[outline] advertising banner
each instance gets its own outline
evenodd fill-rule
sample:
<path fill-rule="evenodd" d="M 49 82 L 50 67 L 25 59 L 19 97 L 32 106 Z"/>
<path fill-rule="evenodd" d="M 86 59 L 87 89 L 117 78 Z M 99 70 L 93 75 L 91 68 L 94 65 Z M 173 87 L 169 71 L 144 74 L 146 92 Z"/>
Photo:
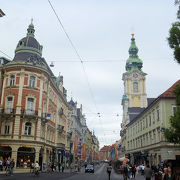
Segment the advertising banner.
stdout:
<path fill-rule="evenodd" d="M 86 144 L 83 144 L 82 149 L 82 158 L 85 159 L 86 159 Z"/>
<path fill-rule="evenodd" d="M 75 136 L 74 143 L 74 154 L 77 154 L 78 150 L 78 136 Z"/>

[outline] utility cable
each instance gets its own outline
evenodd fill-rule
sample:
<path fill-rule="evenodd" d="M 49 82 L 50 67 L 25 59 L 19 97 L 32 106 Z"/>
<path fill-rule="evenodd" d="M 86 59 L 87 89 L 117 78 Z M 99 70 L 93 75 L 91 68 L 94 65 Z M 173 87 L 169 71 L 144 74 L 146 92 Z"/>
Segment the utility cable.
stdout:
<path fill-rule="evenodd" d="M 13 58 L 8 55 L 1 50 L 0 51 L 0 52 L 12 60 Z"/>
<path fill-rule="evenodd" d="M 78 52 L 78 51 L 72 41 L 61 21 L 54 8 L 50 1 L 51 0 L 48 0 L 49 3 L 57 19 L 65 34 L 71 45 L 80 61 L 85 75 L 86 79 L 89 89 L 90 94 L 94 103 L 97 113 L 98 115 L 98 110 L 94 95 L 91 87 L 89 81 L 88 76 L 85 69 L 83 62 L 83 60 Z M 103 126 L 102 122 L 99 123 L 102 125 L 102 128 L 104 132 Z M 100 118 L 99 121 L 101 121 Z"/>

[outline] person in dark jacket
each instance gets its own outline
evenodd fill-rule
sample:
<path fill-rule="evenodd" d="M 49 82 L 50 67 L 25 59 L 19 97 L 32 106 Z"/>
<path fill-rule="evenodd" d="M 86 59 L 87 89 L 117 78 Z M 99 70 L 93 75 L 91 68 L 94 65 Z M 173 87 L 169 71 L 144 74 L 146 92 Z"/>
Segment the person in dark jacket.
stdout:
<path fill-rule="evenodd" d="M 123 174 L 124 180 L 127 180 L 128 176 L 128 170 L 127 165 L 125 165 L 123 170 Z"/>
<path fill-rule="evenodd" d="M 13 172 L 15 164 L 14 160 L 13 158 L 10 162 L 10 174 L 13 175 Z"/>
<path fill-rule="evenodd" d="M 107 171 L 109 179 L 110 180 L 111 173 L 112 169 L 111 163 L 109 163 L 109 165 L 107 167 Z"/>
<path fill-rule="evenodd" d="M 144 171 L 144 175 L 146 179 L 147 180 L 151 180 L 152 174 L 152 170 L 148 164 Z"/>
<path fill-rule="evenodd" d="M 136 166 L 134 164 L 132 167 L 132 178 L 135 178 L 136 172 Z"/>
<path fill-rule="evenodd" d="M 170 166 L 168 166 L 167 172 L 164 176 L 163 180 L 176 180 L 176 178 L 174 174 L 173 175 L 172 170 Z"/>

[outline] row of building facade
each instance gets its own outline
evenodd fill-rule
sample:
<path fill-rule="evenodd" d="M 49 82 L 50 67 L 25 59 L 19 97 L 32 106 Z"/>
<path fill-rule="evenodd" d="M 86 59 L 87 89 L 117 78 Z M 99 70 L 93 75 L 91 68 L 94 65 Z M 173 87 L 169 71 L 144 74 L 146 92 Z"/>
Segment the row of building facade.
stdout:
<path fill-rule="evenodd" d="M 143 61 L 138 57 L 138 49 L 135 43 L 134 33 L 131 40 L 131 45 L 129 49 L 129 57 L 126 62 L 126 71 L 123 75 L 124 87 L 124 94 L 122 99 L 123 113 L 123 117 L 122 121 L 120 134 L 121 138 L 121 148 L 123 156 L 127 156 L 132 164 L 148 163 L 152 165 L 162 164 L 166 161 L 175 161 L 177 162 L 180 158 L 180 146 L 169 143 L 165 138 L 164 132 L 166 128 L 170 127 L 170 118 L 176 111 L 176 98 L 173 91 L 176 86 L 180 84 L 180 80 L 176 82 L 168 89 L 156 98 L 147 98 L 146 89 L 146 74 L 142 70 Z"/>
<path fill-rule="evenodd" d="M 53 162 L 74 162 L 76 158 L 78 160 L 91 161 L 98 159 L 99 143 L 97 137 L 87 128 L 85 116 L 84 117 L 82 110 L 82 105 L 79 109 L 76 104 L 72 99 L 69 103 L 67 100 L 67 91 L 63 85 L 63 76 L 54 76 L 46 61 L 42 56 L 42 45 L 34 38 L 35 26 L 31 23 L 27 30 L 27 35 L 19 41 L 15 50 L 15 55 L 12 61 L 9 60 L 3 57 L 0 58 L 0 158 L 4 160 L 10 157 L 14 159 L 17 167 L 30 166 L 31 162 L 39 161 L 39 164 Z"/>

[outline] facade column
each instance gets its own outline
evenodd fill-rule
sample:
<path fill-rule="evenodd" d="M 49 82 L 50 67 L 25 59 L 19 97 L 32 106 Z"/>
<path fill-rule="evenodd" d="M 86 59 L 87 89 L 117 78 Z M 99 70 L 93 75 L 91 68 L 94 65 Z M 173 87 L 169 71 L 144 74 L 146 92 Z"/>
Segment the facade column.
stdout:
<path fill-rule="evenodd" d="M 4 96 L 4 92 L 6 80 L 7 76 L 8 78 L 7 74 L 4 74 L 3 86 L 2 89 L 1 102 L 1 107 L 3 107 L 3 102 Z"/>
<path fill-rule="evenodd" d="M 41 147 L 35 147 L 35 162 L 38 161 L 39 163 L 39 155 Z"/>
<path fill-rule="evenodd" d="M 11 158 L 14 159 L 15 165 L 15 169 L 17 165 L 17 153 L 19 146 L 17 145 L 13 145 L 11 146 L 12 150 L 12 153 Z"/>
<path fill-rule="evenodd" d="M 24 69 L 21 69 L 20 75 L 19 86 L 18 96 L 16 110 L 16 114 L 21 114 L 21 110 L 22 94 L 24 82 L 24 76 L 25 72 L 24 74 Z M 14 139 L 18 139 L 19 137 L 20 120 L 20 116 L 15 116 L 14 129 Z"/>
<path fill-rule="evenodd" d="M 47 150 L 48 149 L 44 148 L 43 155 L 43 163 L 47 163 Z"/>

